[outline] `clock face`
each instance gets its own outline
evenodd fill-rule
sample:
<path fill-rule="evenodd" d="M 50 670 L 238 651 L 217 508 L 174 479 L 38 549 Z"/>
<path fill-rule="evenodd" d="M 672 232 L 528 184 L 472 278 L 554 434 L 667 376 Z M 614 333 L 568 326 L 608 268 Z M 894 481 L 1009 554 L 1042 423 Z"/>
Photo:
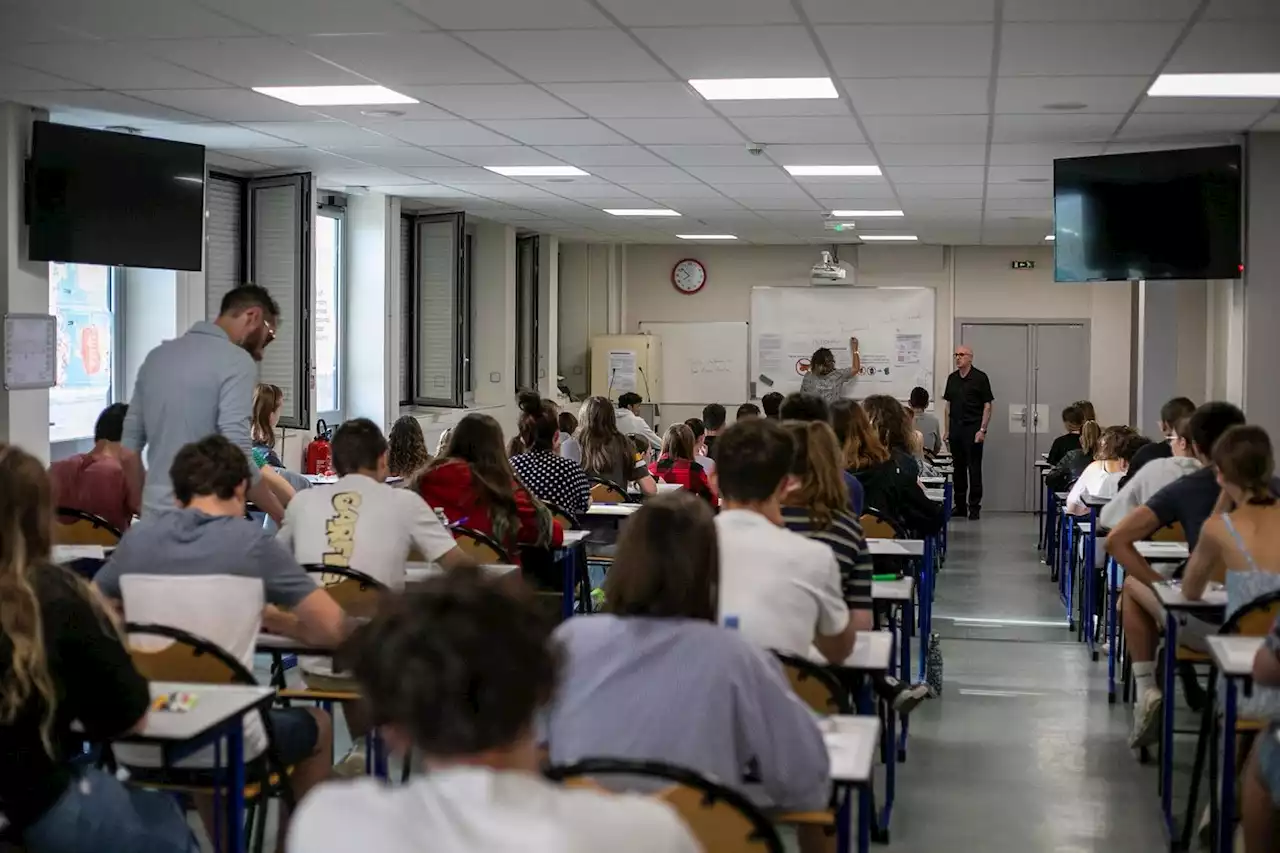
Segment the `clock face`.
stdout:
<path fill-rule="evenodd" d="M 685 294 L 693 294 L 701 290 L 706 283 L 707 275 L 705 267 L 695 259 L 686 259 L 678 262 L 673 269 L 672 276 L 672 282 L 676 289 Z"/>

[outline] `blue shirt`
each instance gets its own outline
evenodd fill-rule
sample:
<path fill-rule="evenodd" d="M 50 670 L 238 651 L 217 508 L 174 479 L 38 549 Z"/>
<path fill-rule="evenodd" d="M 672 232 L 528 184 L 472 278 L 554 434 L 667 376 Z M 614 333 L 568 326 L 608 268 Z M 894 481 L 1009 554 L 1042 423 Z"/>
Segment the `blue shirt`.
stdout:
<path fill-rule="evenodd" d="M 849 495 L 849 503 L 851 510 L 855 516 L 861 516 L 865 504 L 863 487 L 857 478 L 847 470 L 842 472 Z"/>
<path fill-rule="evenodd" d="M 184 445 L 218 433 L 243 449 L 248 460 L 253 484 L 262 476 L 253 460 L 250 428 L 253 392 L 258 376 L 258 366 L 246 350 L 232 343 L 226 333 L 213 322 L 196 322 L 184 336 L 162 343 L 148 354 L 140 367 L 123 428 L 122 444 L 140 453 L 145 449 L 148 472 L 143 492 L 143 514 L 176 509 L 169 470 L 176 455 Z"/>

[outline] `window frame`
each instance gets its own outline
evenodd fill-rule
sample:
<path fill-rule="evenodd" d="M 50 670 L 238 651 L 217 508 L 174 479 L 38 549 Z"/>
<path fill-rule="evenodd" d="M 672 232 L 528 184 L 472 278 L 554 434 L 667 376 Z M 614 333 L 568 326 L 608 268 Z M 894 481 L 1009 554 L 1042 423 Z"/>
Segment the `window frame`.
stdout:
<path fill-rule="evenodd" d="M 540 266 L 540 236 L 536 234 L 524 234 L 516 237 L 516 300 L 515 323 L 516 356 L 515 369 L 515 390 L 539 390 L 539 373 L 540 306 L 539 295 L 541 271 Z M 526 277 L 524 265 L 527 261 L 529 267 Z M 529 320 L 528 329 L 525 323 L 526 315 Z"/>
<path fill-rule="evenodd" d="M 319 410 L 319 389 L 313 385 L 311 392 L 313 405 L 318 409 L 313 413 L 313 419 L 324 419 L 328 423 L 341 423 L 345 409 L 345 366 L 344 349 L 346 338 L 347 312 L 345 306 L 347 270 L 346 233 L 346 206 L 334 203 L 332 197 L 330 202 L 317 204 L 315 214 L 317 225 L 320 218 L 333 219 L 336 225 L 334 305 L 335 353 L 335 408 L 331 410 Z M 309 303 L 311 318 L 309 330 L 311 341 L 311 366 L 310 375 L 313 382 L 318 381 L 318 362 L 315 351 L 318 336 L 314 325 L 318 316 L 315 302 L 318 289 L 316 282 L 319 257 L 315 254 L 317 241 L 312 239 L 313 263 Z"/>
<path fill-rule="evenodd" d="M 107 275 L 107 311 L 111 316 L 111 329 L 112 337 L 109 369 L 111 373 L 106 403 L 102 408 L 118 402 L 127 402 L 123 397 L 123 380 L 125 365 L 123 334 L 125 325 L 124 286 L 124 268 L 118 266 L 72 262 L 50 261 L 49 266 L 56 264 L 69 267 L 104 267 Z M 50 444 L 63 445 L 93 440 L 99 409 L 89 424 L 85 434 L 69 438 L 52 439 L 52 428 L 54 424 L 50 421 Z M 56 317 L 58 312 L 55 295 L 55 303 L 49 306 L 49 313 Z M 48 390 L 51 396 L 56 389 L 59 377 L 55 374 L 55 385 Z"/>
<path fill-rule="evenodd" d="M 410 259 L 407 293 L 402 294 L 401 307 L 406 313 L 410 333 L 402 343 L 406 350 L 407 377 L 402 377 L 401 387 L 402 405 L 425 407 L 466 408 L 472 401 L 472 284 L 471 253 L 474 236 L 468 231 L 465 212 L 433 212 L 404 214 L 409 221 Z M 422 297 L 420 271 L 422 267 L 420 225 L 452 222 L 455 256 L 453 260 L 453 303 L 456 315 L 454 327 L 452 385 L 448 397 L 430 397 L 423 394 L 419 386 L 421 372 L 422 330 L 418 315 Z"/>

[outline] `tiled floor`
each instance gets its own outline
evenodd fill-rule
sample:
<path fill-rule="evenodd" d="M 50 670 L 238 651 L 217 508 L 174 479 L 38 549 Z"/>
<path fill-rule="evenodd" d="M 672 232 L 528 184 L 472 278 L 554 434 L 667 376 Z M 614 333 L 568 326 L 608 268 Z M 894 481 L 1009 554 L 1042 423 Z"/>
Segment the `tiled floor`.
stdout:
<path fill-rule="evenodd" d="M 1163 846 L 1154 766 L 1140 766 L 1126 747 L 1128 708 L 1106 704 L 1106 658 L 1095 664 L 1068 633 L 1056 590 L 1036 555 L 1034 522 L 1029 515 L 987 515 L 979 522 L 956 521 L 952 526 L 950 554 L 937 586 L 934 629 L 943 637 L 944 696 L 921 707 L 913 717 L 908 762 L 900 768 L 898 801 L 892 823 L 891 849 L 903 853 L 982 850 L 1039 853 L 1156 851 Z M 953 622 L 947 617 L 1018 620 L 1029 624 L 995 627 Z M 1182 753 L 1188 757 L 1194 746 L 1188 742 Z"/>

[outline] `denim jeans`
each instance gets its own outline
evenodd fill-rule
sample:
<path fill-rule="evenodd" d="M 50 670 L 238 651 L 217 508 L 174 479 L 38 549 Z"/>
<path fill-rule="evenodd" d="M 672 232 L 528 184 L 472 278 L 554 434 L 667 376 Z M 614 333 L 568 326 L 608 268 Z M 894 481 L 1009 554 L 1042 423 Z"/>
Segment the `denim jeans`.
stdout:
<path fill-rule="evenodd" d="M 85 767 L 79 771 L 57 803 L 49 809 L 41 819 L 25 831 L 22 841 L 27 853 L 199 853 L 199 846 L 181 811 L 170 797 L 161 793 L 130 788 L 102 770 Z"/>

